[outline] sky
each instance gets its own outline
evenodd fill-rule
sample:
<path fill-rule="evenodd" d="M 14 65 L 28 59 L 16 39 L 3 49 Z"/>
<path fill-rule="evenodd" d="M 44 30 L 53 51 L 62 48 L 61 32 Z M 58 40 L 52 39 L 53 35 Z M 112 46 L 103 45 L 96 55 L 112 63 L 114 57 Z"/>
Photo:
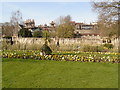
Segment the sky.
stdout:
<path fill-rule="evenodd" d="M 33 19 L 35 20 L 35 24 L 37 25 L 44 24 L 48 24 L 52 21 L 56 20 L 57 18 L 61 16 L 65 16 L 70 15 L 72 17 L 72 21 L 81 22 L 87 23 L 94 22 L 97 20 L 97 15 L 92 9 L 91 2 L 2 2 L 2 18 L 1 22 L 9 22 L 10 20 L 10 16 L 11 18 L 12 12 L 13 12 L 17 10 L 20 10 L 22 14 L 23 20 L 29 19 Z"/>

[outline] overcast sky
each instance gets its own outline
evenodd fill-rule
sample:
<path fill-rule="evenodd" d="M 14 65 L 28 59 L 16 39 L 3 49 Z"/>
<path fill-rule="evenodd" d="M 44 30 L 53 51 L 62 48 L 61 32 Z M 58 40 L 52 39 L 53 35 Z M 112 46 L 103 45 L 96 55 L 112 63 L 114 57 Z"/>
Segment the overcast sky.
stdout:
<path fill-rule="evenodd" d="M 48 24 L 52 21 L 53 21 L 59 17 L 60 16 L 64 16 L 69 15 L 71 16 L 73 21 L 79 22 L 83 22 L 87 23 L 94 22 L 97 20 L 97 14 L 94 12 L 92 10 L 91 2 L 3 2 L 2 5 L 2 22 L 9 22 L 10 20 L 11 14 L 13 11 L 20 10 L 22 13 L 23 20 L 30 19 L 34 19 L 36 24 L 36 25 L 45 24 L 45 23 Z"/>

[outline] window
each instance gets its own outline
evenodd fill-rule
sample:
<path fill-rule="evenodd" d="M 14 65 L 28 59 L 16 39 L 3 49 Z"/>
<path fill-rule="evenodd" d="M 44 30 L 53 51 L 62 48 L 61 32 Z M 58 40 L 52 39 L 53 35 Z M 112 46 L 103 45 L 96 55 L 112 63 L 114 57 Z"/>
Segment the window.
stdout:
<path fill-rule="evenodd" d="M 109 39 L 108 38 L 107 43 L 111 43 L 111 40 Z"/>
<path fill-rule="evenodd" d="M 103 43 L 106 43 L 106 40 L 103 40 Z"/>

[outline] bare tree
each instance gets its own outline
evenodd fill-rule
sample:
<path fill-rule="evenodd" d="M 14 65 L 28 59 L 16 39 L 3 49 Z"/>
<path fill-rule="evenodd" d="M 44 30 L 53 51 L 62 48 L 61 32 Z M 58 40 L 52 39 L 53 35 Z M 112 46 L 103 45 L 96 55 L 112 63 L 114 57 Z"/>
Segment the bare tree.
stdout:
<path fill-rule="evenodd" d="M 120 6 L 120 2 L 117 1 L 119 0 L 113 0 L 113 2 L 112 2 L 109 0 L 105 2 L 93 2 L 92 7 L 93 5 L 93 10 L 95 10 L 98 14 L 98 22 L 99 28 L 101 32 L 101 35 L 106 36 L 114 35 L 115 34 L 119 35 L 118 32 L 118 25 L 120 21 L 118 18 L 120 14 L 119 9 L 120 11 L 120 7 L 118 6 Z"/>
<path fill-rule="evenodd" d="M 65 16 L 61 16 L 56 19 L 55 22 L 57 26 L 62 24 L 69 23 L 71 20 L 71 16 L 69 15 Z"/>
<path fill-rule="evenodd" d="M 117 1 L 119 0 L 113 0 L 113 2 L 109 2 L 111 1 L 109 0 L 105 2 L 93 2 L 93 9 L 99 13 L 99 20 L 100 18 L 105 20 L 105 21 L 109 21 L 118 20 L 118 15 L 120 14 L 119 9 L 120 9 L 119 5 L 120 7 L 120 2 Z M 105 18 L 103 18 L 103 17 L 104 17 Z"/>
<path fill-rule="evenodd" d="M 56 25 L 56 26 L 60 26 L 59 25 L 64 23 L 64 18 L 65 17 L 61 16 L 59 17 L 54 21 Z"/>
<path fill-rule="evenodd" d="M 19 24 L 22 24 L 22 13 L 18 10 L 14 12 L 12 12 L 12 15 L 10 19 L 11 24 L 14 26 L 14 34 L 17 35 L 18 33 L 19 28 Z"/>
<path fill-rule="evenodd" d="M 13 25 L 4 25 L 6 24 L 2 25 L 2 35 L 5 36 L 3 35 L 10 37 L 13 35 L 13 31 L 14 27 Z"/>
<path fill-rule="evenodd" d="M 68 15 L 64 17 L 64 23 L 70 23 L 71 19 L 71 17 L 72 16 Z"/>

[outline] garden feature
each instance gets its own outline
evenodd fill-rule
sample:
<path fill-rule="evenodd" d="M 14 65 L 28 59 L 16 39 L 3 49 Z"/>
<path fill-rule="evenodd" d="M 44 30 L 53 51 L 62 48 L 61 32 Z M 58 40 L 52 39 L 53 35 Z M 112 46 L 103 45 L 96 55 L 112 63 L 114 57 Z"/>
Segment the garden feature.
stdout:
<path fill-rule="evenodd" d="M 70 52 L 72 53 L 68 52 L 60 52 L 54 53 L 51 55 L 40 55 L 39 51 L 40 52 L 41 51 L 27 50 L 18 50 L 12 51 L 8 50 L 10 51 L 3 51 L 2 56 L 4 58 L 14 58 L 29 59 L 44 60 L 48 60 L 63 61 L 72 61 L 87 62 L 102 62 L 115 63 L 119 63 L 119 59 L 118 58 L 119 53 L 102 52 Z M 51 53 L 51 51 L 48 53 L 46 54 L 49 54 Z"/>

